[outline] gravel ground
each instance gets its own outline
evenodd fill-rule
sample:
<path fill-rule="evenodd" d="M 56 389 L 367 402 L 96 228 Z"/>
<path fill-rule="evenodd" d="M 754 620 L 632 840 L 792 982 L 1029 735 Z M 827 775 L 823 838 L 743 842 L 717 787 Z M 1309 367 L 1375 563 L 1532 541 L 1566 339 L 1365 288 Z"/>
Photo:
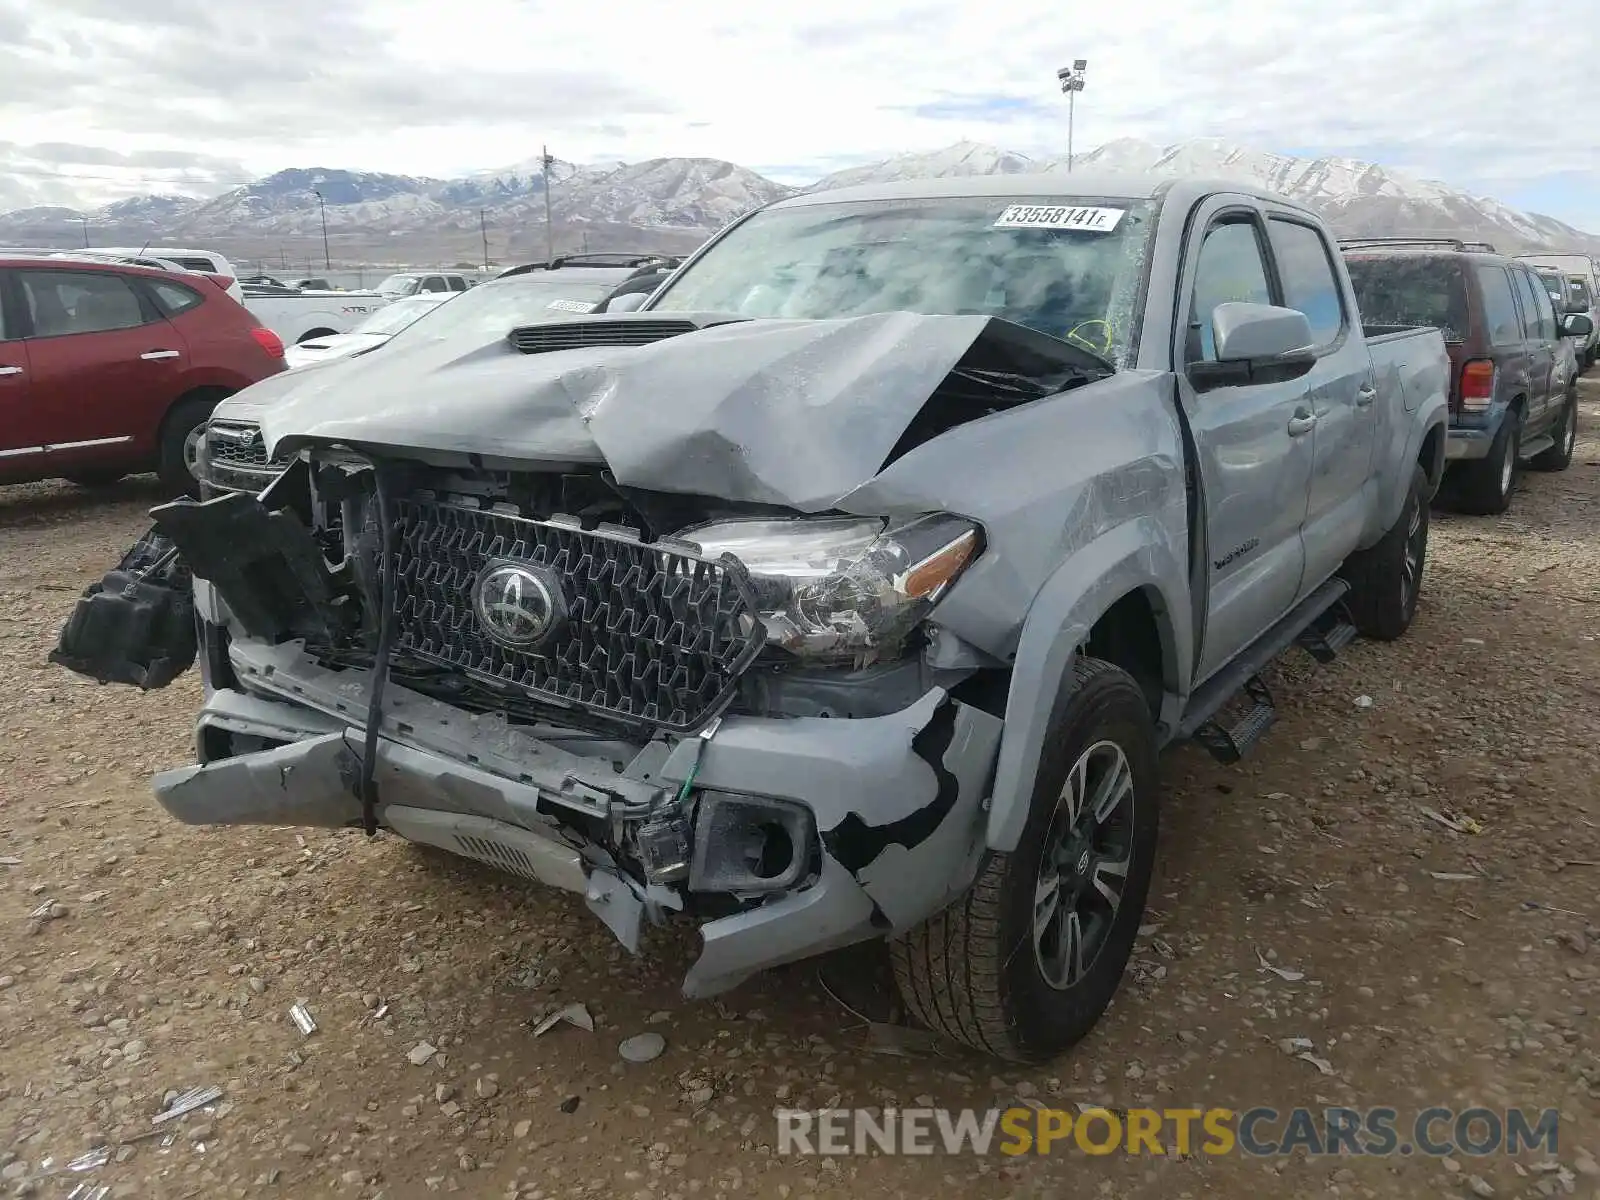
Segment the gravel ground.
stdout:
<path fill-rule="evenodd" d="M 1224 769 L 1187 747 L 1169 756 L 1160 873 L 1133 970 L 1109 1016 L 1080 1048 L 1046 1069 L 1022 1071 L 939 1048 L 876 1054 L 862 1022 L 831 999 L 811 966 L 774 973 L 714 1003 L 686 1003 L 675 992 L 694 945 L 684 931 L 657 931 L 632 961 L 576 902 L 467 865 L 442 864 L 393 839 L 348 833 L 190 829 L 165 818 L 148 796 L 150 772 L 187 761 L 196 678 L 149 696 L 87 684 L 43 661 L 76 596 L 143 530 L 154 490 L 138 481 L 98 497 L 61 484 L 0 490 L 0 954 L 0 1175 L 8 1192 L 63 1197 L 86 1179 L 121 1196 L 422 1195 L 666 1197 L 1081 1196 L 1600 1196 L 1600 798 L 1600 644 L 1600 387 L 1586 382 L 1582 441 L 1568 473 L 1529 476 L 1508 518 L 1436 517 L 1421 615 L 1398 645 L 1356 644 L 1327 669 L 1298 654 L 1276 671 L 1281 721 L 1247 763 Z M 1013 1104 L 1156 1106 L 1557 1107 L 1562 1131 L 1556 1155 L 1254 1160 L 1238 1156 L 778 1157 L 774 1107 Z M 225 1089 L 222 1101 L 147 1136 L 164 1097 L 206 1083 Z M 646 1030 L 665 1035 L 668 1050 L 648 1065 L 623 1064 L 618 1041 Z M 594 1031 L 562 1025 L 536 1038 L 530 1022 L 574 1000 L 587 1004 Z M 103 1143 L 114 1157 L 91 1175 L 39 1174 Z M 304 1036 L 287 1017 L 299 1000 L 320 1026 Z M 1423 809 L 1476 822 L 1456 833 Z M 408 1056 L 423 1041 L 438 1051 L 422 1066 Z"/>

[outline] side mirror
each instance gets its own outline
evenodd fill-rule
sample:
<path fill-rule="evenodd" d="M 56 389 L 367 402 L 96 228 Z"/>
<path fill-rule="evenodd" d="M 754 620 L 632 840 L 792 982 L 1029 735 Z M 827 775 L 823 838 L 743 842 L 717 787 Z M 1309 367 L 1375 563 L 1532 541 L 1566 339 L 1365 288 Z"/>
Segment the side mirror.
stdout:
<path fill-rule="evenodd" d="M 605 305 L 603 311 L 610 313 L 624 313 L 638 311 L 649 297 L 648 293 L 628 293 L 614 298 Z"/>
<path fill-rule="evenodd" d="M 1226 302 L 1213 309 L 1212 322 L 1217 362 L 1191 363 L 1188 374 L 1196 389 L 1282 382 L 1304 377 L 1317 363 L 1308 317 L 1301 311 L 1284 307 L 1240 302 Z"/>
<path fill-rule="evenodd" d="M 1586 337 L 1593 333 L 1595 326 L 1592 317 L 1586 313 L 1579 312 L 1566 314 L 1562 320 L 1562 329 L 1564 336 L 1575 337 Z"/>

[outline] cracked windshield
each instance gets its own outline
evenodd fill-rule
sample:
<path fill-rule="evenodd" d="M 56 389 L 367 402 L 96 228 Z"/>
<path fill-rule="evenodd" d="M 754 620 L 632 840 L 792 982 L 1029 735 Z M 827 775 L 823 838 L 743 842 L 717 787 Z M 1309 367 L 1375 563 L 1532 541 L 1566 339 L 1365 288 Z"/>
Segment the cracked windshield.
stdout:
<path fill-rule="evenodd" d="M 1125 347 L 1128 322 L 1115 320 L 1127 294 L 1137 286 L 1142 250 L 1149 233 L 1149 202 L 1049 196 L 848 202 L 756 214 L 711 249 L 682 280 L 669 285 L 653 306 L 655 311 L 716 311 L 754 318 L 844 317 L 893 311 L 999 317 L 1066 340 L 1108 359 Z M 1096 228 L 1060 227 L 1075 214 L 1089 214 Z"/>

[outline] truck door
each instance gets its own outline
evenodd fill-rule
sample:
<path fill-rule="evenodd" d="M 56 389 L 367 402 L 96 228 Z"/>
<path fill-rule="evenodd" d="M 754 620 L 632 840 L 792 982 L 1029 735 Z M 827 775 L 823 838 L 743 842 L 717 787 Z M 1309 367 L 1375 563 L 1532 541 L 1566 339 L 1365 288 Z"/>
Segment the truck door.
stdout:
<path fill-rule="evenodd" d="M 1196 682 L 1208 677 L 1277 621 L 1296 602 L 1306 559 L 1302 536 L 1312 475 L 1314 419 L 1305 380 L 1222 387 L 1196 392 L 1186 376 L 1187 365 L 1216 358 L 1211 317 L 1216 306 L 1227 301 L 1274 303 L 1265 222 L 1254 202 L 1242 197 L 1216 197 L 1202 205 L 1194 220 L 1179 284 L 1180 319 L 1174 351 L 1180 392 L 1197 448 L 1203 494 L 1208 596 Z"/>
<path fill-rule="evenodd" d="M 1331 577 L 1349 553 L 1357 548 L 1373 499 L 1369 493 L 1378 416 L 1377 379 L 1352 305 L 1347 304 L 1333 264 L 1333 251 L 1318 227 L 1289 212 L 1268 212 L 1267 227 L 1283 304 L 1307 314 L 1318 356 L 1316 365 L 1303 381 L 1316 423 L 1312 433 L 1313 463 L 1303 535 L 1306 560 L 1298 595 L 1303 597 Z"/>

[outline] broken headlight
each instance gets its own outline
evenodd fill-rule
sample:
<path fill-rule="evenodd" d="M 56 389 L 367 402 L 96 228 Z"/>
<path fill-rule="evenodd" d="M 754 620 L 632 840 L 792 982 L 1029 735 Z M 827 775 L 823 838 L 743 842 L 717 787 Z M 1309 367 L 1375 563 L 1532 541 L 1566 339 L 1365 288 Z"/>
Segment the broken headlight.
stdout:
<path fill-rule="evenodd" d="M 708 557 L 731 554 L 746 566 L 769 642 L 805 659 L 865 664 L 897 654 L 908 635 L 980 550 L 980 534 L 975 523 L 945 513 L 893 520 L 846 518 L 758 519 L 722 521 L 685 530 L 675 536 L 698 545 Z"/>

